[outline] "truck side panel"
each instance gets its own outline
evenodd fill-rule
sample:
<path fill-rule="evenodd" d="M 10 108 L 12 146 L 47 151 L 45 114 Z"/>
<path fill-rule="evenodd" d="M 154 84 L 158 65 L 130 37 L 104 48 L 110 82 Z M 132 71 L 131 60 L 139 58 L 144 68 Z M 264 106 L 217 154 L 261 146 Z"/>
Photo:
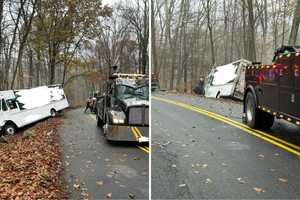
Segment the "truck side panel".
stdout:
<path fill-rule="evenodd" d="M 295 59 L 293 67 L 292 65 L 293 73 L 292 71 L 294 78 L 294 86 L 295 100 L 295 104 L 296 104 L 293 109 L 295 113 L 295 116 L 300 119 L 300 71 L 300 54 L 296 54 Z"/>
<path fill-rule="evenodd" d="M 276 60 L 276 64 L 279 70 L 279 111 L 285 113 L 289 115 L 294 115 L 296 114 L 294 108 L 295 106 L 293 100 L 292 102 L 292 98 L 294 87 L 294 77 L 292 73 L 292 66 L 294 59 L 293 57 L 281 56 L 283 57 L 278 59 L 278 63 Z"/>

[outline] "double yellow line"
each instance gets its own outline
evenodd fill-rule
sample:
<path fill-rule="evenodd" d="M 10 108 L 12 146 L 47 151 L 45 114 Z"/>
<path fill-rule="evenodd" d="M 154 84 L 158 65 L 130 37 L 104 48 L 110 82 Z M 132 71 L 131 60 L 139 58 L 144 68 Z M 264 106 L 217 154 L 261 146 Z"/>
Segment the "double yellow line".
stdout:
<path fill-rule="evenodd" d="M 131 130 L 137 140 L 138 140 L 138 138 L 142 137 L 142 135 L 140 131 L 137 127 L 131 127 Z"/>
<path fill-rule="evenodd" d="M 207 111 L 203 109 L 187 104 L 177 101 L 162 98 L 153 96 L 152 98 L 163 102 L 179 106 L 180 107 L 196 112 L 209 117 L 223 122 L 239 129 L 244 131 L 245 132 L 255 136 L 281 148 L 285 150 L 298 156 L 300 156 L 300 147 L 278 138 L 266 133 L 259 130 L 253 129 L 249 127 L 244 124 L 225 117 L 222 115 Z"/>
<path fill-rule="evenodd" d="M 136 139 L 137 140 L 142 137 L 143 137 L 140 131 L 137 127 L 131 127 L 131 130 L 134 135 Z M 147 153 L 151 152 L 150 151 L 149 147 L 145 146 L 137 146 L 138 148 L 146 152 Z"/>

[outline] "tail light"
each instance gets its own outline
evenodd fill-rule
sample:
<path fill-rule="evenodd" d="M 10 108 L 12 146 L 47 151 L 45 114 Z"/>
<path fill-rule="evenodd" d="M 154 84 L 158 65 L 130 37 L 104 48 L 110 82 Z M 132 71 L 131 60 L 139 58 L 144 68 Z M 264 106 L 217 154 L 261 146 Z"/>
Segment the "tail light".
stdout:
<path fill-rule="evenodd" d="M 299 64 L 294 64 L 293 69 L 294 67 L 294 75 L 295 77 L 299 77 L 299 68 L 300 68 Z"/>

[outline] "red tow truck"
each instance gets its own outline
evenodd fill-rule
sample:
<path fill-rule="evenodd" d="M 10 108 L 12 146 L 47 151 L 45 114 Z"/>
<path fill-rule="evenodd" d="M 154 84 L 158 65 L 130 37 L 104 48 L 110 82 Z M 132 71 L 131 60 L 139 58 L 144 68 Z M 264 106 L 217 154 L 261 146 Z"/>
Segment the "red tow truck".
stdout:
<path fill-rule="evenodd" d="M 300 66 L 300 46 L 283 46 L 275 51 L 272 65 L 263 65 L 259 63 L 253 64 L 250 66 L 246 67 L 245 81 L 244 106 L 245 122 L 250 128 L 265 129 L 270 128 L 273 124 L 275 118 L 283 119 L 300 126 L 300 78 L 299 74 Z"/>

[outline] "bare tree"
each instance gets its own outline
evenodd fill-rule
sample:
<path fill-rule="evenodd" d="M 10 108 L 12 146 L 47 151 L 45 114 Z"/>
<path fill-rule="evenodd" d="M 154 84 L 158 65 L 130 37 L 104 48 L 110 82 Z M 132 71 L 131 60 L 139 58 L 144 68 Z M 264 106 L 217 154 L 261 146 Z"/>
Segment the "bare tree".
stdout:
<path fill-rule="evenodd" d="M 300 0 L 298 0 L 297 3 L 296 8 L 294 13 L 294 17 L 291 30 L 289 40 L 289 44 L 293 45 L 296 44 L 297 40 L 298 33 L 300 21 Z"/>

